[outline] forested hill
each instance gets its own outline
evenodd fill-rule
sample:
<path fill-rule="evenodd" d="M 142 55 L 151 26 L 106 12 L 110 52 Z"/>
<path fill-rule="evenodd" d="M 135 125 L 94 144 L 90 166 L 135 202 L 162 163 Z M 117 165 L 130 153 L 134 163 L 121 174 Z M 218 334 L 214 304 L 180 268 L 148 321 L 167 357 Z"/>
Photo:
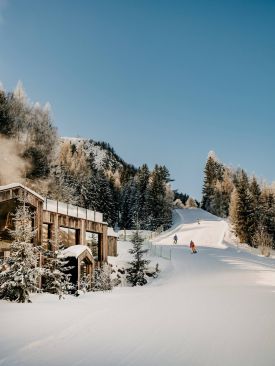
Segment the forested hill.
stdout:
<path fill-rule="evenodd" d="M 269 184 L 261 180 L 254 176 L 250 177 L 243 169 L 230 167 L 220 162 L 214 153 L 210 152 L 205 166 L 202 203 L 202 208 L 217 216 L 225 218 L 229 217 L 233 229 L 236 235 L 242 243 L 246 243 L 252 246 L 262 246 L 275 248 L 275 184 Z"/>
<path fill-rule="evenodd" d="M 21 83 L 19 83 L 13 92 L 6 92 L 0 89 L 0 153 L 2 157 L 0 164 L 0 184 L 7 184 L 13 182 L 21 182 L 45 196 L 62 201 L 103 212 L 104 219 L 112 226 L 118 225 L 122 228 L 132 229 L 138 226 L 143 229 L 155 229 L 160 226 L 169 227 L 171 222 L 174 194 L 169 184 L 170 176 L 168 169 L 164 166 L 156 165 L 151 172 L 146 164 L 136 167 L 127 163 L 117 155 L 113 148 L 106 142 L 97 142 L 91 139 L 71 138 L 60 138 L 53 122 L 49 105 L 42 106 L 37 103 L 33 104 L 29 102 Z"/>
<path fill-rule="evenodd" d="M 118 171 L 122 174 L 127 174 L 131 175 L 137 173 L 137 168 L 133 165 L 129 164 L 122 159 L 115 151 L 113 147 L 109 143 L 102 141 L 96 141 L 92 139 L 88 139 L 71 137 L 60 137 L 60 144 L 62 149 L 62 145 L 69 143 L 72 147 L 73 150 L 83 149 L 86 156 L 92 162 L 95 169 L 100 170 L 109 171 L 113 173 Z"/>

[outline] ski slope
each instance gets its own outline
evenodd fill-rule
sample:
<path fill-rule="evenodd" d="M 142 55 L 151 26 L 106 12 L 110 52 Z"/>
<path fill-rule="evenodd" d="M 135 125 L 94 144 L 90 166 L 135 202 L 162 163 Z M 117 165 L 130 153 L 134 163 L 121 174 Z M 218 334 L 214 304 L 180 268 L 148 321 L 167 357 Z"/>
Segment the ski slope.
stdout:
<path fill-rule="evenodd" d="M 186 209 L 176 209 L 173 213 L 173 226 L 152 241 L 157 244 L 166 245 L 171 245 L 173 242 L 173 238 L 176 233 L 179 245 L 189 245 L 190 241 L 193 240 L 197 246 L 204 247 L 209 247 L 224 248 L 226 247 L 223 241 L 225 234 L 228 230 L 228 226 L 227 222 L 199 208 L 190 208 Z"/>
<path fill-rule="evenodd" d="M 0 337 L 0 366 L 61 366 L 65 365 L 80 366 L 168 366 L 275 366 L 275 360 L 275 263 L 274 259 L 258 257 L 229 244 L 225 247 L 220 239 L 224 231 L 224 223 L 200 211 L 184 210 L 176 213 L 177 223 L 170 231 L 161 235 L 158 240 L 166 246 L 175 230 L 185 244 L 189 243 L 190 236 L 199 243 L 199 254 L 192 255 L 186 245 L 172 245 L 172 261 L 158 260 L 162 271 L 159 277 L 147 286 L 135 288 L 118 288 L 109 293 L 89 293 L 78 298 L 68 297 L 64 301 L 60 301 L 53 295 L 33 295 L 33 304 L 17 304 L 0 301 L 1 328 Z M 119 242 L 119 256 L 115 261 L 129 260 L 129 242 Z M 199 211 L 201 215 L 201 226 L 194 221 Z M 215 234 L 214 224 L 217 230 Z"/>

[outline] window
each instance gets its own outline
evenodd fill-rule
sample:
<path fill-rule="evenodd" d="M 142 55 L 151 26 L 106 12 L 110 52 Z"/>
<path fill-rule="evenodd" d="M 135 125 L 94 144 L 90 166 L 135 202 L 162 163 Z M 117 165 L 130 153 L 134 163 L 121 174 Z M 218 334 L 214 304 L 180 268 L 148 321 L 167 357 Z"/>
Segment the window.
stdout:
<path fill-rule="evenodd" d="M 87 231 L 86 234 L 86 241 L 87 245 L 91 250 L 94 258 L 98 258 L 98 254 L 99 248 L 98 250 L 99 244 L 99 234 Z"/>
<path fill-rule="evenodd" d="M 74 229 L 69 228 L 65 227 L 60 227 L 59 230 L 59 239 L 61 243 L 67 247 L 69 246 L 76 245 L 76 230 Z"/>
<path fill-rule="evenodd" d="M 46 224 L 44 223 L 42 227 L 42 233 L 43 243 L 44 247 L 50 250 L 52 250 L 51 236 L 51 232 L 52 224 Z"/>

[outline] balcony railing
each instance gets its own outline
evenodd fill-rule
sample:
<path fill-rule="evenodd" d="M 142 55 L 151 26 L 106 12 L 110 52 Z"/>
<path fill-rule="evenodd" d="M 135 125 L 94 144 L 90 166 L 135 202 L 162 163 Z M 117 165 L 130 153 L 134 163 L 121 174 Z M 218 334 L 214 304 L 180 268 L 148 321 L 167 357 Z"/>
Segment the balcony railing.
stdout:
<path fill-rule="evenodd" d="M 58 213 L 70 216 L 72 217 L 84 219 L 96 222 L 102 223 L 103 221 L 103 214 L 99 212 L 87 209 L 77 206 L 58 201 L 45 198 L 43 205 L 43 209 L 51 212 Z"/>

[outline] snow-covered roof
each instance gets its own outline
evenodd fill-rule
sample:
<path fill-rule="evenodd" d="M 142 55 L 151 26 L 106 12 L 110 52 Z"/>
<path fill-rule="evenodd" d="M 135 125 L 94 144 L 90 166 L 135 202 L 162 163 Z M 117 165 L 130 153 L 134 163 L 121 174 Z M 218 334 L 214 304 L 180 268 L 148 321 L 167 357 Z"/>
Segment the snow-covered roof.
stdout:
<path fill-rule="evenodd" d="M 108 227 L 107 235 L 110 236 L 114 237 L 118 237 L 119 235 L 120 234 L 116 233 L 112 227 Z"/>
<path fill-rule="evenodd" d="M 11 183 L 11 184 L 0 186 L 0 191 L 10 189 L 17 188 L 19 187 L 24 189 L 25 190 L 26 190 L 37 197 L 41 200 L 44 201 L 44 198 L 34 191 L 29 188 L 25 186 L 20 183 Z"/>
<path fill-rule="evenodd" d="M 77 259 L 83 252 L 87 250 L 93 257 L 91 249 L 86 245 L 82 245 L 78 244 L 80 245 L 74 245 L 67 248 L 63 250 L 61 256 L 65 258 L 68 257 L 74 257 Z"/>

